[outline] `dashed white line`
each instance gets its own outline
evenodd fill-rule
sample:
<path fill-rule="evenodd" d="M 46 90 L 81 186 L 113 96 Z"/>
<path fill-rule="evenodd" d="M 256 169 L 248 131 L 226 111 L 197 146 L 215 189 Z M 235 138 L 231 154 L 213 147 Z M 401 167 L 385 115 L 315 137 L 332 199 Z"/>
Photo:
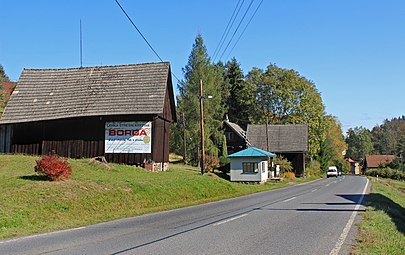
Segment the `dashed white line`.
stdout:
<path fill-rule="evenodd" d="M 231 218 L 228 219 L 220 222 L 214 223 L 213 226 L 217 226 L 222 224 L 227 223 L 231 221 L 239 219 L 248 215 L 249 214 L 244 214 Z"/>
<path fill-rule="evenodd" d="M 368 179 L 367 178 L 367 182 L 364 188 L 360 198 L 356 206 L 353 211 L 351 216 L 337 242 L 334 248 L 330 253 L 330 255 L 338 255 L 341 248 L 350 230 L 353 223 L 358 210 L 361 205 L 364 198 L 365 193 L 369 183 Z"/>
<path fill-rule="evenodd" d="M 292 197 L 292 198 L 287 199 L 281 202 L 286 202 L 296 199 L 296 197 Z"/>
<path fill-rule="evenodd" d="M 319 189 L 314 189 L 310 192 L 314 192 L 318 190 Z"/>

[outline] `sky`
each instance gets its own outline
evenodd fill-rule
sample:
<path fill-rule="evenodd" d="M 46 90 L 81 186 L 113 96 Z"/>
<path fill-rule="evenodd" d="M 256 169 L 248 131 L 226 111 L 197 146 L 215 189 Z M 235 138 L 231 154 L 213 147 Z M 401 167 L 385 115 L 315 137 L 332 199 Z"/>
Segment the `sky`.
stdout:
<path fill-rule="evenodd" d="M 170 62 L 173 74 L 181 80 L 185 78 L 182 69 L 186 65 L 196 36 L 201 33 L 212 61 L 226 61 L 233 57 L 239 62 L 245 75 L 254 67 L 264 69 L 271 63 L 283 68 L 295 70 L 314 83 L 321 95 L 328 115 L 335 115 L 341 123 L 344 132 L 351 128 L 363 126 L 370 129 L 388 119 L 405 115 L 405 0 L 262 0 L 244 0 L 242 6 L 242 0 L 170 1 L 146 1 L 118 0 L 135 24 L 162 59 Z M 23 69 L 80 67 L 80 19 L 82 23 L 83 66 L 134 64 L 160 61 L 131 24 L 114 0 L 36 0 L 0 0 L 0 63 L 11 80 L 17 82 Z M 217 57 L 214 54 L 226 27 L 238 3 L 242 7 Z M 251 3 L 251 6 L 235 34 L 236 28 Z M 234 33 L 234 37 L 226 51 L 226 46 Z M 173 78 L 175 89 L 178 81 Z M 244 29 L 252 16 L 250 24 Z M 235 44 L 240 35 L 240 40 Z"/>

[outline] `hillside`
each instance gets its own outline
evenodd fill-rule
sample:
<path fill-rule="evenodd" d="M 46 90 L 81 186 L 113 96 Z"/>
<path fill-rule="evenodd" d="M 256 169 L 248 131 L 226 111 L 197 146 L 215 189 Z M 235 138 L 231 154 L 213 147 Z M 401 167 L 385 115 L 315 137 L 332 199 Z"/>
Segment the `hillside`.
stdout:
<path fill-rule="evenodd" d="M 177 164 L 171 164 L 168 172 L 148 172 L 140 168 L 121 165 L 113 165 L 114 169 L 108 170 L 100 166 L 90 164 L 88 160 L 68 160 L 74 171 L 70 179 L 60 182 L 50 182 L 35 174 L 34 169 L 36 157 L 17 155 L 0 155 L 0 185 L 2 189 L 0 196 L 0 238 L 12 237 L 53 230 L 75 227 L 126 217 L 202 203 L 290 185 L 287 181 L 275 184 L 257 185 L 247 185 L 232 183 L 213 174 L 201 176 L 198 168 Z"/>

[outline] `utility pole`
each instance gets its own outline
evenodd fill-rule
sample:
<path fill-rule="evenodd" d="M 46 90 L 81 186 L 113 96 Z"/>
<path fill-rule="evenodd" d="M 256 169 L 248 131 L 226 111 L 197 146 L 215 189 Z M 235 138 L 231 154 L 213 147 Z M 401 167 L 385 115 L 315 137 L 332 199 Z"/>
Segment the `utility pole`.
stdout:
<path fill-rule="evenodd" d="M 186 136 L 185 127 L 186 129 L 185 122 L 185 116 L 183 111 L 182 115 L 183 127 L 183 141 L 184 145 L 183 143 L 184 148 L 182 149 L 184 149 L 183 158 L 184 164 L 186 161 Z"/>
<path fill-rule="evenodd" d="M 203 100 L 203 95 L 202 84 L 202 80 L 200 80 L 200 97 L 199 95 L 200 103 L 200 116 L 201 142 L 201 174 L 203 175 L 205 171 L 204 166 L 205 157 L 204 140 L 204 119 Z"/>

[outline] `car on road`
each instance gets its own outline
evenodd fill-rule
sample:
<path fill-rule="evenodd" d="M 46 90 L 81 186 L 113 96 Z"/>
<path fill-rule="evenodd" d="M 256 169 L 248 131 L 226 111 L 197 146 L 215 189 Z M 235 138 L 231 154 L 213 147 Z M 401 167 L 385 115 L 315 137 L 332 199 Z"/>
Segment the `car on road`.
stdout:
<path fill-rule="evenodd" d="M 327 178 L 332 177 L 336 177 L 337 179 L 338 175 L 338 171 L 336 166 L 329 166 L 327 172 Z"/>

